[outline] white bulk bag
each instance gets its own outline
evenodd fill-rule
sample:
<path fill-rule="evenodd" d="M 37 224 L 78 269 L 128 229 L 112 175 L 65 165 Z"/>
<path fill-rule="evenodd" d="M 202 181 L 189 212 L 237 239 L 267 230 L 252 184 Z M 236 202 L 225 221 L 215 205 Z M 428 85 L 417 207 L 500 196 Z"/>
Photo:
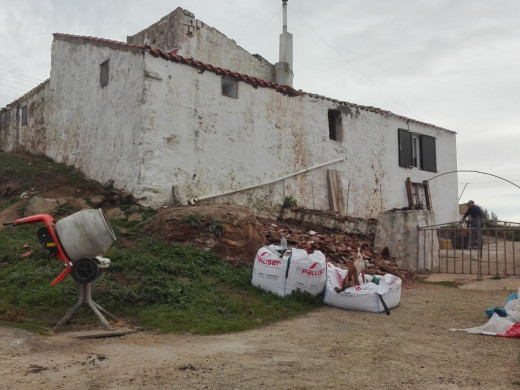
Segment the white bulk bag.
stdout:
<path fill-rule="evenodd" d="M 313 295 L 317 295 L 324 290 L 326 282 L 326 260 L 324 255 L 321 251 L 316 251 L 310 255 L 304 250 L 295 248 L 290 255 L 280 256 L 281 246 L 269 245 L 258 250 L 253 266 L 252 285 L 260 288 L 266 291 L 274 293 L 282 297 L 291 293 L 297 289 L 307 292 Z"/>
<path fill-rule="evenodd" d="M 401 286 L 402 282 L 400 278 L 391 274 L 386 274 L 382 276 L 365 275 L 365 279 L 366 283 L 363 283 L 361 276 L 359 278 L 360 286 L 352 286 L 339 293 L 335 291 L 335 288 L 340 288 L 343 279 L 347 277 L 348 271 L 327 263 L 327 280 L 323 302 L 328 305 L 344 309 L 381 313 L 385 310 L 383 305 L 379 296 L 381 295 L 389 310 L 399 305 L 401 293 Z M 373 283 L 376 277 L 379 283 Z"/>
<path fill-rule="evenodd" d="M 285 285 L 288 256 L 282 256 L 276 251 L 282 247 L 280 247 L 273 245 L 259 249 L 255 258 L 251 284 L 268 292 L 271 292 L 283 297 L 285 294 Z"/>
<path fill-rule="evenodd" d="M 308 254 L 304 249 L 293 249 L 291 258 L 288 264 L 289 270 L 286 282 L 286 295 L 290 294 L 297 289 L 308 292 L 312 295 L 315 296 L 324 291 L 326 280 L 326 259 L 324 254 L 320 251 L 316 250 L 312 254 Z"/>

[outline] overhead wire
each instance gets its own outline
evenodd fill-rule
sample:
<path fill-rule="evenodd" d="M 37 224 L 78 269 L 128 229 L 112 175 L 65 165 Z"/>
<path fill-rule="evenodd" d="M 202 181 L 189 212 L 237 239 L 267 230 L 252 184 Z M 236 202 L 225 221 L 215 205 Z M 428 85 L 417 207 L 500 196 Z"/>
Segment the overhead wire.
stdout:
<path fill-rule="evenodd" d="M 279 13 L 282 8 L 283 7 L 279 7 L 271 16 L 267 21 L 264 26 L 264 28 L 256 33 L 250 41 L 243 47 L 247 49 L 257 38 L 259 35 L 265 31 L 267 27 L 271 22 L 274 17 Z"/>
<path fill-rule="evenodd" d="M 28 89 L 24 89 L 11 86 L 10 85 L 0 84 L 0 86 L 14 89 L 22 91 L 26 91 Z"/>
<path fill-rule="evenodd" d="M 502 183 L 504 182 L 500 180 L 497 180 L 493 181 L 485 181 L 479 182 L 481 181 L 475 182 L 460 182 L 457 184 L 489 184 L 498 183 Z M 511 179 L 510 181 L 514 183 L 519 182 L 520 184 L 520 179 Z"/>
<path fill-rule="evenodd" d="M 31 89 L 38 85 L 42 80 L 29 76 L 20 74 L 10 71 L 4 69 L 0 69 L 0 78 L 1 86 L 22 91 L 26 91 L 27 89 Z"/>
<path fill-rule="evenodd" d="M 332 50 L 345 62 L 353 69 L 358 73 L 368 80 L 375 88 L 385 96 L 401 107 L 412 115 L 417 116 L 414 112 L 407 107 L 396 99 L 388 94 L 373 81 L 369 76 L 359 69 L 341 53 L 311 27 L 295 10 L 293 5 L 288 9 L 292 12 L 301 20 L 304 25 L 308 27 L 311 32 L 313 33 L 320 39 Z"/>
<path fill-rule="evenodd" d="M 15 72 L 3 69 L 0 69 L 0 72 L 7 73 L 11 74 L 19 78 L 24 79 L 22 78 L 29 79 L 31 80 L 29 81 L 37 81 L 41 79 L 39 79 L 31 76 L 15 73 Z"/>

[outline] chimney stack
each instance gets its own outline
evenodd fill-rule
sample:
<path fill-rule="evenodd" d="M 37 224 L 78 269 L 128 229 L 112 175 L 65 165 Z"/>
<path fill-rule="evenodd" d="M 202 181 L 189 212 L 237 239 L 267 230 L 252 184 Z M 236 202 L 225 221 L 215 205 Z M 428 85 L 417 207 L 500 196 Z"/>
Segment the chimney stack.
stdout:
<path fill-rule="evenodd" d="M 288 0 L 282 0 L 283 6 L 283 31 L 280 35 L 279 58 L 279 62 L 275 64 L 275 83 L 285 86 L 293 87 L 293 38 L 292 34 L 287 32 L 287 4 Z"/>

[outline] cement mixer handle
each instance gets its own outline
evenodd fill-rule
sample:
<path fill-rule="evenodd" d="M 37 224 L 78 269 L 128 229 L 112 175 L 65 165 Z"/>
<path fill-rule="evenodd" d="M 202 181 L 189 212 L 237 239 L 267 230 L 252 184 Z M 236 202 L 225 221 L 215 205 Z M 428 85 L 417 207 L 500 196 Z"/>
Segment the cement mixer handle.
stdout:
<path fill-rule="evenodd" d="M 16 226 L 26 224 L 31 224 L 43 222 L 47 224 L 47 225 L 51 225 L 55 222 L 54 221 L 53 217 L 47 214 L 39 214 L 31 216 L 22 218 L 11 221 L 3 222 L 3 225 L 11 225 Z"/>

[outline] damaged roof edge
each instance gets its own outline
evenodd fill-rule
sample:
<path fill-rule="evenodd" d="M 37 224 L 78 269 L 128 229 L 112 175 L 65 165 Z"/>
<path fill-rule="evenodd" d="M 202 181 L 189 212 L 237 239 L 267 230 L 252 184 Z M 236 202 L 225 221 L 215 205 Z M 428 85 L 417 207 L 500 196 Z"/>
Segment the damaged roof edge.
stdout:
<path fill-rule="evenodd" d="M 49 83 L 49 79 L 47 79 L 23 95 L 12 102 L 6 105 L 2 110 L 10 109 L 26 99 L 32 95 L 38 92 L 45 87 L 46 84 Z"/>
<path fill-rule="evenodd" d="M 298 90 L 291 87 L 284 86 L 265 80 L 213 66 L 191 58 L 186 58 L 171 52 L 165 52 L 151 47 L 147 45 L 133 44 L 101 38 L 60 33 L 53 33 L 54 39 L 83 44 L 87 43 L 111 47 L 115 49 L 124 50 L 146 52 L 155 57 L 183 64 L 205 71 L 209 71 L 219 75 L 223 75 L 249 84 L 255 87 L 271 88 L 283 94 L 291 96 L 306 95 L 312 98 L 320 99 L 329 101 L 366 111 L 377 113 L 384 116 L 390 116 L 408 123 L 413 123 L 456 134 L 456 132 L 442 127 L 409 118 L 395 114 L 389 111 L 374 107 L 360 105 Z M 5 107 L 10 107 L 43 87 L 49 80 L 47 80 L 40 85 Z"/>

